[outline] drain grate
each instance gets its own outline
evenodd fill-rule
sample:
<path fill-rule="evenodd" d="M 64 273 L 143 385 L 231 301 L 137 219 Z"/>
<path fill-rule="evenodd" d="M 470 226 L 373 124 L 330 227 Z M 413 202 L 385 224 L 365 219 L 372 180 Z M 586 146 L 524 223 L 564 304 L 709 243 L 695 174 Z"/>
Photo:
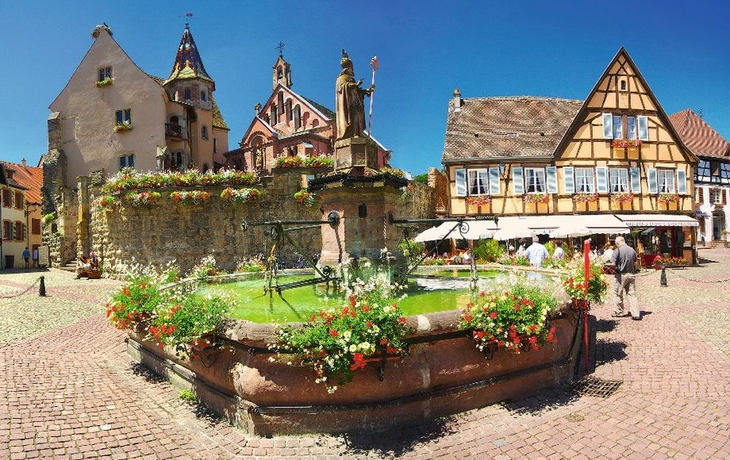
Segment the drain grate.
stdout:
<path fill-rule="evenodd" d="M 604 380 L 591 376 L 586 376 L 573 383 L 572 388 L 573 391 L 578 394 L 588 396 L 608 397 L 616 391 L 622 383 L 622 381 L 610 380 Z"/>

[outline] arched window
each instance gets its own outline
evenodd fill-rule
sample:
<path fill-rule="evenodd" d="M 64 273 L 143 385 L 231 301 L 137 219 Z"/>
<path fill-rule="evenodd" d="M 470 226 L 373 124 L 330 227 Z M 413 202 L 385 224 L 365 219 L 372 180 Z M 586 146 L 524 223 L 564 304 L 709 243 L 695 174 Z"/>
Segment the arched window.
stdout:
<path fill-rule="evenodd" d="M 294 123 L 295 129 L 297 129 L 301 128 L 301 109 L 299 105 L 294 106 Z"/>
<path fill-rule="evenodd" d="M 201 129 L 201 135 L 203 139 L 208 140 L 208 127 L 204 125 L 203 125 Z"/>
<path fill-rule="evenodd" d="M 278 123 L 278 109 L 276 104 L 272 104 L 271 109 L 271 120 L 272 120 L 271 124 L 274 125 Z"/>
<path fill-rule="evenodd" d="M 205 91 L 201 91 L 200 93 L 200 97 L 202 102 L 206 102 L 207 100 L 207 96 Z"/>

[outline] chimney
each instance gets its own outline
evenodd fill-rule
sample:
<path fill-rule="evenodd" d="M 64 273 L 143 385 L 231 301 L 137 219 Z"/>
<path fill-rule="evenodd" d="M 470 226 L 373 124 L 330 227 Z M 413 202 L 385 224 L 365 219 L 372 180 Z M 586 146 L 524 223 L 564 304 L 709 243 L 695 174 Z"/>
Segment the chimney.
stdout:
<path fill-rule="evenodd" d="M 462 101 L 459 89 L 457 87 L 454 91 L 453 96 L 453 108 L 454 112 L 459 112 L 461 111 Z"/>
<path fill-rule="evenodd" d="M 27 163 L 25 158 L 24 157 L 21 161 L 21 163 L 24 168 L 26 167 L 26 163 Z"/>

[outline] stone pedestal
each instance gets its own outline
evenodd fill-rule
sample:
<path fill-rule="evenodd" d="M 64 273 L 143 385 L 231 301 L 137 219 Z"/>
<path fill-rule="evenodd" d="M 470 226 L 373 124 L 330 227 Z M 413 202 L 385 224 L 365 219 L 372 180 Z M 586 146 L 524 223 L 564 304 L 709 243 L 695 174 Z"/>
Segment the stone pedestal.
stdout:
<path fill-rule="evenodd" d="M 322 212 L 322 220 L 326 220 L 330 212 L 335 211 L 340 217 L 339 225 L 335 228 L 329 225 L 322 225 L 322 249 L 319 265 L 336 267 L 341 263 L 352 259 L 359 260 L 365 258 L 374 263 L 385 262 L 385 248 L 393 259 L 388 262 L 392 265 L 404 264 L 404 258 L 396 248 L 401 235 L 398 228 L 389 224 L 389 213 L 395 213 L 400 191 L 396 188 L 386 185 L 382 181 L 345 186 L 338 184 L 333 184 L 319 192 Z"/>
<path fill-rule="evenodd" d="M 368 168 L 378 170 L 377 157 L 377 146 L 373 140 L 365 137 L 356 137 L 339 140 L 335 143 L 334 162 L 335 171 L 344 170 L 355 168 L 360 169 Z"/>

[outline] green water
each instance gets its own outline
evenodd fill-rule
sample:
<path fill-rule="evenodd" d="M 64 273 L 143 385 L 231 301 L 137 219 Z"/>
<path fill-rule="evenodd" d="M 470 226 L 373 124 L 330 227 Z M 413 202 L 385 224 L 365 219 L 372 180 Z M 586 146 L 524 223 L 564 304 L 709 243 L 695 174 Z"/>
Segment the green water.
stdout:
<path fill-rule="evenodd" d="M 234 301 L 230 317 L 247 320 L 259 323 L 275 323 L 305 321 L 312 315 L 324 309 L 340 306 L 345 299 L 333 291 L 327 292 L 323 286 L 305 286 L 281 291 L 281 298 L 277 292 L 264 293 L 264 280 L 259 278 L 234 283 L 206 285 L 202 293 L 225 295 Z M 457 287 L 446 287 L 442 289 L 426 290 L 419 288 L 410 289 L 405 298 L 397 303 L 406 316 L 462 308 L 470 301 L 470 292 L 466 283 L 462 283 Z M 288 276 L 280 278 L 280 284 L 289 283 L 313 278 L 309 276 Z M 480 273 L 480 278 L 494 276 L 494 272 L 488 273 Z M 459 277 L 463 276 L 467 271 L 458 273 Z"/>

